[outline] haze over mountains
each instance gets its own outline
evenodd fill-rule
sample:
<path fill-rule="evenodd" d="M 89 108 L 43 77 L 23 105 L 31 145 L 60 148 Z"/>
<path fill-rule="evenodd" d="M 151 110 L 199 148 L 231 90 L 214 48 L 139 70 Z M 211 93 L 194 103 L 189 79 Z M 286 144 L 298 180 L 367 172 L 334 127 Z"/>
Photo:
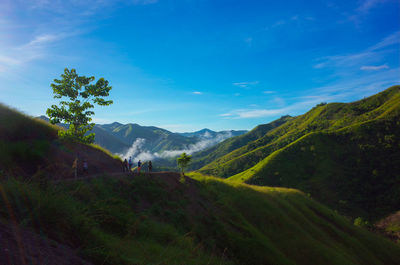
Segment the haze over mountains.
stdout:
<path fill-rule="evenodd" d="M 131 123 L 125 124 L 115 122 L 110 124 L 96 124 L 92 131 L 95 133 L 95 143 L 122 157 L 127 157 L 131 156 L 136 159 L 159 159 L 173 157 L 184 152 L 191 154 L 203 150 L 231 137 L 241 135 L 248 131 L 242 130 L 230 130 L 217 132 L 209 129 L 204 129 L 194 132 L 176 133 L 160 128 L 153 126 L 143 126 Z M 42 115 L 40 118 L 47 121 L 50 119 Z M 60 124 L 61 127 L 67 128 L 66 124 Z"/>

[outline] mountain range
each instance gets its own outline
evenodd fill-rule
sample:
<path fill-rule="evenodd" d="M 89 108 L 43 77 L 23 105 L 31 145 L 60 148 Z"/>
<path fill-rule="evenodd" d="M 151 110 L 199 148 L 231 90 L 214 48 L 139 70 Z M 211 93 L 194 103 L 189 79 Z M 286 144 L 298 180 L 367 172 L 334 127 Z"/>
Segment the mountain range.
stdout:
<path fill-rule="evenodd" d="M 109 124 L 96 124 L 92 130 L 95 134 L 95 143 L 115 154 L 125 155 L 132 146 L 135 152 L 130 152 L 130 155 L 138 155 L 142 152 L 147 152 L 151 154 L 182 150 L 192 152 L 201 150 L 216 144 L 228 138 L 246 133 L 247 131 L 243 130 L 235 131 L 236 130 L 221 131 L 217 132 L 209 129 L 205 129 L 193 132 L 180 133 L 176 133 L 160 128 L 153 126 L 141 126 L 133 123 L 125 124 L 116 122 Z M 50 120 L 45 116 L 38 117 L 48 122 Z M 67 124 L 58 124 L 63 127 L 68 128 Z"/>

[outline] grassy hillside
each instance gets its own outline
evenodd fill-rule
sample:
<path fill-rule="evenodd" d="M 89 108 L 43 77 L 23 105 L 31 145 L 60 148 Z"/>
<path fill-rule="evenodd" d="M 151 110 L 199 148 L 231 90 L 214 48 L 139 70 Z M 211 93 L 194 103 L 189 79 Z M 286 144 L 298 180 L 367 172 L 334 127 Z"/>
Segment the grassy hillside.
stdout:
<path fill-rule="evenodd" d="M 49 175 L 60 178 L 72 177 L 74 174 L 73 164 L 75 159 L 78 158 L 78 174 L 82 171 L 81 164 L 84 159 L 88 160 L 90 174 L 102 172 L 113 172 L 121 170 L 121 164 L 120 160 L 115 158 L 107 151 L 95 145 L 87 145 L 69 141 L 64 141 L 57 138 L 57 131 L 63 128 L 48 124 L 48 123 L 39 119 L 34 119 L 8 107 L 0 104 L 0 171 L 8 175 L 26 177 Z"/>
<path fill-rule="evenodd" d="M 223 177 L 228 177 L 242 172 L 250 168 L 274 152 L 284 147 L 311 132 L 326 131 L 333 131 L 355 124 L 376 119 L 396 119 L 399 106 L 399 95 L 400 86 L 394 86 L 374 96 L 352 103 L 342 103 L 320 104 L 305 114 L 297 117 L 268 132 L 263 136 L 219 158 L 199 170 L 203 173 Z"/>
<path fill-rule="evenodd" d="M 374 221 L 398 210 L 400 203 L 400 162 L 400 90 L 400 86 L 394 86 L 374 96 L 350 104 L 336 103 L 317 106 L 307 113 L 292 120 L 269 132 L 263 137 L 236 150 L 205 167 L 200 170 L 209 174 L 215 172 L 223 176 L 233 175 L 230 180 L 260 185 L 277 186 L 297 188 L 307 193 L 322 202 L 347 215 L 354 217 L 360 216 Z"/>
<path fill-rule="evenodd" d="M 355 217 L 359 216 L 374 221 L 389 214 L 398 209 L 400 202 L 400 121 L 380 119 L 350 126 L 334 132 L 317 132 L 308 134 L 287 146 L 273 153 L 253 167 L 230 178 L 232 180 L 237 180 L 259 185 L 291 187 L 300 189 L 333 208 L 339 210 L 347 215 Z"/>
<path fill-rule="evenodd" d="M 190 166 L 191 169 L 198 169 L 207 164 L 211 163 L 215 160 L 239 148 L 248 144 L 253 141 L 263 137 L 266 133 L 292 119 L 292 117 L 288 116 L 284 116 L 279 119 L 267 124 L 260 125 L 248 132 L 239 136 L 233 137 L 226 140 L 218 144 L 203 151 L 198 152 L 193 155 L 193 160 Z"/>
<path fill-rule="evenodd" d="M 280 188 L 259 187 L 230 183 L 215 179 L 198 176 L 181 180 L 178 174 L 127 177 L 105 177 L 83 181 L 50 184 L 45 190 L 34 183 L 26 183 L 14 180 L 1 180 L 0 187 L 2 194 L 0 202 L 8 206 L 0 210 L 0 216 L 8 220 L 11 218 L 21 225 L 29 227 L 45 236 L 77 249 L 80 256 L 97 264 L 275 264 L 361 264 L 365 265 L 394 264 L 400 259 L 400 247 L 385 239 L 354 226 L 342 217 L 296 190 Z"/>

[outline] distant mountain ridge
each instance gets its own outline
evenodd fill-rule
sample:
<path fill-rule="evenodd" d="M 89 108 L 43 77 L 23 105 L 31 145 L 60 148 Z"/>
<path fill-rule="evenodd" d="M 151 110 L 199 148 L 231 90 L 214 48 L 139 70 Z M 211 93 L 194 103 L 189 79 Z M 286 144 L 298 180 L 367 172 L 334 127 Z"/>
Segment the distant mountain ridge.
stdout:
<path fill-rule="evenodd" d="M 192 132 L 177 133 L 179 134 L 186 137 L 204 137 L 206 138 L 217 137 L 222 134 L 230 134 L 232 137 L 237 136 L 244 134 L 248 132 L 247 130 L 231 130 L 219 131 L 217 132 L 206 128 L 203 129 L 198 131 Z"/>
<path fill-rule="evenodd" d="M 206 139 L 216 139 L 216 141 L 209 141 L 209 145 L 215 144 L 230 137 L 240 135 L 248 131 L 243 130 L 239 131 L 232 130 L 216 132 L 209 129 L 204 129 L 196 132 L 180 133 L 174 133 L 164 129 L 153 126 L 143 126 L 134 123 L 124 124 L 115 122 L 108 124 L 96 124 L 92 132 L 95 132 L 95 143 L 107 149 L 113 153 L 119 154 L 123 154 L 134 144 L 137 139 L 144 139 L 142 149 L 152 153 L 159 153 L 165 151 L 183 150 L 188 148 L 189 146 L 197 144 L 200 141 Z M 38 118 L 48 121 L 50 120 L 45 116 L 41 116 Z M 66 129 L 68 126 L 64 124 L 59 124 Z"/>

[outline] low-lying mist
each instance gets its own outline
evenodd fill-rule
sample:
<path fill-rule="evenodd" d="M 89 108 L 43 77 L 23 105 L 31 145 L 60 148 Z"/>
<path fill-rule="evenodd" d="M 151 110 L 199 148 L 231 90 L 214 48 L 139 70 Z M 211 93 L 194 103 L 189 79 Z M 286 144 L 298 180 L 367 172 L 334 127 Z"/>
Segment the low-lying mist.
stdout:
<path fill-rule="evenodd" d="M 146 149 L 146 139 L 138 138 L 134 141 L 132 145 L 125 153 L 121 154 L 117 154 L 123 159 L 132 157 L 133 161 L 137 161 L 140 160 L 144 161 L 160 159 L 164 159 L 176 157 L 185 152 L 187 154 L 192 154 L 203 150 L 219 143 L 231 137 L 232 137 L 232 132 L 227 132 L 222 134 L 218 134 L 215 138 L 207 132 L 205 134 L 199 137 L 199 141 L 197 143 L 185 146 L 181 149 L 177 150 L 166 150 L 159 153 L 157 152 L 151 152 Z"/>

